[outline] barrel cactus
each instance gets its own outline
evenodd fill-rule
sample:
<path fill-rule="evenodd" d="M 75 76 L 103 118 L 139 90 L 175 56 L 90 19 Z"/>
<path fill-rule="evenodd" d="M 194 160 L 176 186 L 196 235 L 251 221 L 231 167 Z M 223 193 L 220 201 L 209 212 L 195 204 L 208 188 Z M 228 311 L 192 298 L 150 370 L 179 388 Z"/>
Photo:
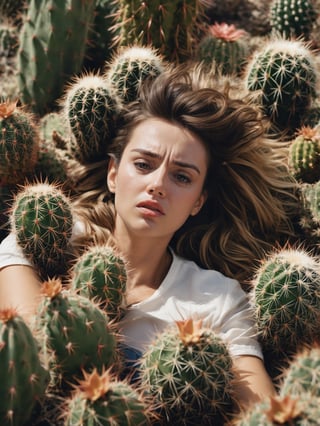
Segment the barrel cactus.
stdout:
<path fill-rule="evenodd" d="M 184 321 L 178 321 L 176 326 L 170 327 L 159 335 L 144 353 L 141 360 L 141 383 L 146 392 L 153 396 L 160 406 L 159 412 L 168 423 L 176 425 L 199 424 L 199 418 L 202 425 L 222 424 L 232 413 L 234 400 L 233 389 L 234 382 L 233 363 L 225 343 L 209 329 L 202 327 L 202 322 L 189 319 Z"/>
<path fill-rule="evenodd" d="M 39 356 L 39 349 L 37 340 L 33 335 L 29 327 L 14 309 L 0 310 L 0 363 L 1 367 L 0 372 L 0 422 L 2 426 L 20 426 L 25 424 L 31 418 L 32 412 L 37 403 L 41 403 L 50 379 L 50 375 L 48 371 L 44 366 Z"/>

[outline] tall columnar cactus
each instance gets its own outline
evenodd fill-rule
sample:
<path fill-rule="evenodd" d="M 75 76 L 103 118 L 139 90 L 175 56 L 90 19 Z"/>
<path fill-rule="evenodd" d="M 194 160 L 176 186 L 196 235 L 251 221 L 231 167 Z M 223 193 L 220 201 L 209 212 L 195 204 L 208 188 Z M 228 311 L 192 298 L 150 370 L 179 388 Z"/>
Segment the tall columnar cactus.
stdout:
<path fill-rule="evenodd" d="M 112 376 L 108 370 L 100 374 L 94 369 L 91 374 L 84 372 L 84 380 L 79 380 L 79 384 L 75 388 L 75 392 L 70 400 L 67 401 L 66 412 L 64 426 L 87 426 L 91 425 L 120 426 L 151 425 L 151 420 L 157 417 L 151 411 L 146 398 L 140 392 L 127 382 L 118 380 L 117 378 Z"/>
<path fill-rule="evenodd" d="M 246 60 L 248 52 L 247 46 L 242 38 L 246 33 L 243 29 L 238 29 L 233 25 L 215 23 L 209 27 L 207 32 L 200 41 L 198 47 L 198 53 L 197 57 L 200 62 L 203 62 L 204 66 L 210 70 L 210 68 L 216 69 L 223 74 L 230 74 L 235 75 L 240 72 Z"/>
<path fill-rule="evenodd" d="M 317 259 L 302 249 L 282 249 L 266 257 L 259 268 L 253 281 L 252 300 L 255 310 L 258 330 L 263 349 L 275 355 L 283 355 L 291 356 L 300 350 L 304 344 L 310 344 L 319 337 L 320 295 L 320 266 Z"/>
<path fill-rule="evenodd" d="M 300 128 L 306 115 L 311 106 L 313 100 L 316 96 L 317 80 L 317 70 L 314 52 L 303 41 L 297 40 L 289 40 L 276 38 L 276 39 L 268 41 L 260 48 L 255 51 L 246 67 L 244 78 L 246 87 L 251 92 L 257 95 L 258 101 L 261 105 L 266 115 L 277 128 L 283 131 L 293 132 Z"/>
<path fill-rule="evenodd" d="M 232 405 L 235 401 L 233 393 L 234 377 L 232 361 L 225 343 L 209 329 L 203 328 L 200 321 L 190 320 L 177 322 L 177 326 L 171 327 L 160 334 L 144 353 L 141 360 L 141 377 L 142 387 L 155 398 L 160 407 L 159 412 L 168 423 L 174 425 L 196 424 L 200 423 L 204 425 L 219 424 L 232 415 Z"/>
<path fill-rule="evenodd" d="M 115 132 L 115 121 L 120 108 L 119 102 L 110 85 L 106 79 L 99 75 L 90 74 L 78 77 L 73 83 L 68 85 L 62 103 L 64 116 L 72 134 L 78 147 L 76 154 L 77 159 L 81 162 L 85 163 L 93 161 L 98 161 L 106 157 L 108 145 Z"/>
<path fill-rule="evenodd" d="M 270 23 L 272 29 L 288 39 L 302 37 L 306 40 L 310 39 L 311 32 L 316 21 L 317 15 L 315 8 L 315 4 L 314 0 L 273 0 L 270 6 Z"/>
<path fill-rule="evenodd" d="M 196 0 L 150 0 L 142 2 L 137 0 L 132 1 L 124 0 L 118 1 L 118 10 L 116 14 L 114 29 L 116 32 L 116 42 L 118 46 L 128 46 L 138 44 L 148 46 L 153 46 L 168 62 L 182 62 L 192 57 L 198 40 L 198 34 L 203 25 L 204 7 L 203 2 Z"/>
<path fill-rule="evenodd" d="M 12 206 L 12 211 L 10 215 L 11 228 L 15 235 L 18 243 L 25 255 L 45 279 L 49 276 L 55 276 L 64 271 L 62 267 L 68 257 L 68 253 L 73 224 L 73 214 L 70 200 L 57 185 L 45 183 L 36 183 L 24 186 L 15 196 Z"/>
<path fill-rule="evenodd" d="M 80 72 L 85 54 L 88 32 L 93 22 L 96 0 L 79 1 L 75 0 L 31 0 L 29 5 L 26 19 L 21 30 L 20 36 L 18 58 L 18 81 L 22 101 L 26 104 L 31 105 L 34 111 L 41 115 L 54 109 L 56 100 L 60 98 L 65 84 L 70 77 Z"/>
<path fill-rule="evenodd" d="M 318 181 L 310 184 L 306 183 L 302 183 L 299 185 L 300 197 L 300 224 L 303 230 L 308 238 L 308 242 L 312 244 L 318 244 L 319 240 L 320 232 L 320 181 Z"/>
<path fill-rule="evenodd" d="M 0 104 L 0 186 L 11 184 L 22 184 L 27 176 L 30 176 L 34 169 L 38 154 L 38 147 L 39 141 L 37 128 L 32 115 L 23 108 L 17 106 L 16 101 L 6 102 Z"/>
<path fill-rule="evenodd" d="M 42 400 L 49 382 L 49 372 L 44 367 L 39 357 L 39 351 L 38 344 L 29 327 L 19 315 L 12 309 L 0 310 L 0 420 L 1 426 L 20 426 L 25 424 L 30 418 L 33 410 L 38 402 Z"/>
<path fill-rule="evenodd" d="M 34 320 L 34 329 L 43 343 L 43 351 L 54 354 L 51 362 L 53 374 L 61 379 L 65 384 L 74 383 L 81 375 L 82 369 L 89 371 L 95 368 L 100 372 L 105 368 L 109 368 L 116 359 L 116 338 L 109 325 L 109 320 L 106 314 L 92 301 L 85 297 L 75 294 L 69 290 L 64 289 L 60 279 L 51 279 L 42 283 L 42 290 L 43 296 Z"/>
<path fill-rule="evenodd" d="M 106 64 L 105 77 L 109 82 L 122 103 L 126 104 L 137 99 L 139 90 L 143 82 L 148 78 L 156 78 L 165 69 L 165 63 L 162 56 L 152 47 L 145 47 L 137 45 L 120 48 L 113 56 L 113 58 Z"/>
<path fill-rule="evenodd" d="M 295 138 L 291 141 L 289 153 L 289 168 L 296 179 L 306 183 L 314 183 L 320 179 L 320 129 L 316 127 L 303 126 L 299 129 Z"/>
<path fill-rule="evenodd" d="M 283 382 L 281 386 L 281 395 L 287 395 L 298 396 L 306 392 L 307 392 L 314 397 L 320 398 L 320 348 L 317 344 L 310 348 L 306 348 L 297 354 L 293 360 L 291 361 L 289 366 L 283 373 Z"/>
<path fill-rule="evenodd" d="M 80 294 L 96 301 L 111 319 L 120 318 L 122 312 L 125 304 L 126 280 L 127 277 L 125 264 L 121 257 L 117 255 L 113 249 L 106 245 L 96 245 L 89 248 L 75 263 L 72 271 L 71 288 L 78 291 Z"/>

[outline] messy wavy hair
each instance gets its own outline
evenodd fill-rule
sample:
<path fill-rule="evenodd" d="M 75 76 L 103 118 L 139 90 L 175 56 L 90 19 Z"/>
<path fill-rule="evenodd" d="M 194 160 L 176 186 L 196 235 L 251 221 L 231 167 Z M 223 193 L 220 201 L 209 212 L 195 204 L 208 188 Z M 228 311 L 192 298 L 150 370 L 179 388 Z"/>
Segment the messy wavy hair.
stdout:
<path fill-rule="evenodd" d="M 295 184 L 287 169 L 288 147 L 286 143 L 269 135 L 267 124 L 258 108 L 248 101 L 232 98 L 228 94 L 214 87 L 215 82 L 193 69 L 188 71 L 176 68 L 164 72 L 154 80 L 144 83 L 138 100 L 128 106 L 121 115 L 117 137 L 112 142 L 109 151 L 119 162 L 132 130 L 141 122 L 152 117 L 161 118 L 184 127 L 197 136 L 203 143 L 209 155 L 209 166 L 204 189 L 209 195 L 199 215 L 191 218 L 175 233 L 170 245 L 178 255 L 193 260 L 204 268 L 214 268 L 229 276 L 236 278 L 243 284 L 247 282 L 258 262 L 273 245 L 288 239 L 293 234 L 291 218 L 296 207 Z M 82 170 L 75 170 L 81 192 L 74 203 L 79 215 L 85 223 L 88 235 L 93 234 L 96 242 L 112 238 L 115 214 L 112 195 L 108 190 L 106 183 L 108 159 L 99 163 L 82 166 Z"/>

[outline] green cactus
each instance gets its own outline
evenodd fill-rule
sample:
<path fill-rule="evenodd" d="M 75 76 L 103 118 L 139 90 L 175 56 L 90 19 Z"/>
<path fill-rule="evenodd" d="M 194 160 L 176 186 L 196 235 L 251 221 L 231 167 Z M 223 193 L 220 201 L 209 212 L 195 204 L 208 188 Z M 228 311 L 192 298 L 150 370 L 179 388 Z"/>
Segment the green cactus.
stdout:
<path fill-rule="evenodd" d="M 266 115 L 277 129 L 282 131 L 293 132 L 299 128 L 312 105 L 312 101 L 316 96 L 317 72 L 315 57 L 314 53 L 305 43 L 300 40 L 288 40 L 277 38 L 273 40 L 268 41 L 260 48 L 254 52 L 251 59 L 246 66 L 244 78 L 246 87 L 249 91 L 257 95 L 257 99 Z"/>
<path fill-rule="evenodd" d="M 159 55 L 155 49 L 151 47 L 146 47 L 135 45 L 134 46 L 126 47 L 120 49 L 114 54 L 112 59 L 106 64 L 105 77 L 110 83 L 116 94 L 124 105 L 137 99 L 139 90 L 143 82 L 148 78 L 155 78 L 162 73 L 165 67 L 165 63 L 161 55 Z"/>
<path fill-rule="evenodd" d="M 227 74 L 235 75 L 240 73 L 247 58 L 248 50 L 247 46 L 241 38 L 245 35 L 245 30 L 236 29 L 234 25 L 229 25 L 225 23 L 220 24 L 216 23 L 209 27 L 207 32 L 200 41 L 198 46 L 197 59 L 204 64 L 205 68 L 209 70 L 213 68 L 223 74 L 229 75 Z"/>
<path fill-rule="evenodd" d="M 68 256 L 69 245 L 72 232 L 73 222 L 73 214 L 70 200 L 57 185 L 46 183 L 35 183 L 23 187 L 15 196 L 12 207 L 12 212 L 10 216 L 11 228 L 15 235 L 17 242 L 22 249 L 25 255 L 36 268 L 40 275 L 45 279 L 49 276 L 55 276 L 64 271 L 63 267 Z"/>
<path fill-rule="evenodd" d="M 99 75 L 90 74 L 78 77 L 73 83 L 68 85 L 65 95 L 62 101 L 63 113 L 76 142 L 78 149 L 75 155 L 78 160 L 83 163 L 98 161 L 106 157 L 108 146 L 115 132 L 115 121 L 120 108 L 118 101 L 106 79 Z"/>
<path fill-rule="evenodd" d="M 299 187 L 300 203 L 300 225 L 306 236 L 308 243 L 317 245 L 319 241 L 320 231 L 320 181 L 311 184 L 305 183 L 300 183 Z"/>
<path fill-rule="evenodd" d="M 314 397 L 320 398 L 320 348 L 317 344 L 310 348 L 306 348 L 297 354 L 293 360 L 291 361 L 289 366 L 283 373 L 283 382 L 280 390 L 282 395 L 287 395 L 298 396 L 303 393 L 307 392 Z"/>
<path fill-rule="evenodd" d="M 109 325 L 109 320 L 107 316 L 94 302 L 63 287 L 60 279 L 51 279 L 42 283 L 42 292 L 44 296 L 41 301 L 34 319 L 34 329 L 38 334 L 43 342 L 44 350 L 54 355 L 51 361 L 53 374 L 58 377 L 66 384 L 74 383 L 81 375 L 83 369 L 89 371 L 95 368 L 100 372 L 105 368 L 110 367 L 116 360 L 116 338 Z"/>
<path fill-rule="evenodd" d="M 222 422 L 232 415 L 234 399 L 233 391 L 234 377 L 232 361 L 225 343 L 209 329 L 203 328 L 200 321 L 187 320 L 176 323 L 178 327 L 170 327 L 159 335 L 141 357 L 141 381 L 143 389 L 154 397 L 160 408 L 159 412 L 168 423 L 173 425 L 199 424 L 199 418 L 202 425 L 222 424 Z"/>
<path fill-rule="evenodd" d="M 264 350 L 275 355 L 285 355 L 289 357 L 298 352 L 304 344 L 311 344 L 319 335 L 318 319 L 320 314 L 320 266 L 317 259 L 302 249 L 280 249 L 266 257 L 259 268 L 253 281 L 253 289 L 251 293 L 252 302 L 255 309 L 258 332 Z"/>
<path fill-rule="evenodd" d="M 289 153 L 289 168 L 295 178 L 305 183 L 314 183 L 320 179 L 320 133 L 319 128 L 305 126 L 298 131 L 296 137 L 291 141 Z"/>
<path fill-rule="evenodd" d="M 108 370 L 99 375 L 95 368 L 91 374 L 84 372 L 84 377 L 75 388 L 75 392 L 67 405 L 67 411 L 65 418 L 64 426 L 87 426 L 91 425 L 108 426 L 125 426 L 152 425 L 151 420 L 154 416 L 148 407 L 147 400 L 140 392 L 127 382 L 118 380 L 117 378 L 112 376 Z"/>
<path fill-rule="evenodd" d="M 315 8 L 314 0 L 273 0 L 270 6 L 270 19 L 271 29 L 287 39 L 303 37 L 305 40 L 309 40 L 311 35 L 312 30 L 317 18 L 317 14 Z"/>
<path fill-rule="evenodd" d="M 141 45 L 155 48 L 168 62 L 182 62 L 193 57 L 195 46 L 198 41 L 197 36 L 203 25 L 204 7 L 203 2 L 196 0 L 160 0 L 136 1 L 120 0 L 118 3 L 118 8 L 113 29 L 116 33 L 115 39 L 118 46 L 122 46 Z"/>
<path fill-rule="evenodd" d="M 17 65 L 19 89 L 23 103 L 30 105 L 37 114 L 42 115 L 55 109 L 57 100 L 62 94 L 64 86 L 69 78 L 80 72 L 83 63 L 89 29 L 93 23 L 96 0 L 79 1 L 75 0 L 31 0 L 28 9 L 28 13 L 21 30 Z"/>
<path fill-rule="evenodd" d="M 86 250 L 82 255 L 75 263 L 72 271 L 71 288 L 78 291 L 80 294 L 96 301 L 112 320 L 115 318 L 119 319 L 125 305 L 126 277 L 127 279 L 125 264 L 121 257 L 116 254 L 113 249 L 106 245 L 95 245 Z"/>
<path fill-rule="evenodd" d="M 17 107 L 17 101 L 9 102 L 0 103 L 0 185 L 22 184 L 27 176 L 31 175 L 34 170 L 34 167 L 37 160 L 39 139 L 37 128 L 33 118 L 32 114 L 28 113 L 23 107 Z"/>
<path fill-rule="evenodd" d="M 0 420 L 1 426 L 19 426 L 23 425 L 30 419 L 33 409 L 43 398 L 50 379 L 49 373 L 44 367 L 39 357 L 39 352 L 38 343 L 34 337 L 29 327 L 20 316 L 16 313 L 14 309 L 0 310 Z"/>

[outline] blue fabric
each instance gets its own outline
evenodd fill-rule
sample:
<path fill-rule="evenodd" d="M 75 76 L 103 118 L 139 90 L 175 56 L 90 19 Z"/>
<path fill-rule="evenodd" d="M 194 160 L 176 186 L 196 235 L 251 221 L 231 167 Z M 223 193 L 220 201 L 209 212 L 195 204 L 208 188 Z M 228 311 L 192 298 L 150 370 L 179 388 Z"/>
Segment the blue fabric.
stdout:
<path fill-rule="evenodd" d="M 124 368 L 121 375 L 121 379 L 126 379 L 133 383 L 137 382 L 139 379 L 139 361 L 142 355 L 140 351 L 126 345 L 120 345 L 120 349 L 122 356 L 124 360 Z"/>

